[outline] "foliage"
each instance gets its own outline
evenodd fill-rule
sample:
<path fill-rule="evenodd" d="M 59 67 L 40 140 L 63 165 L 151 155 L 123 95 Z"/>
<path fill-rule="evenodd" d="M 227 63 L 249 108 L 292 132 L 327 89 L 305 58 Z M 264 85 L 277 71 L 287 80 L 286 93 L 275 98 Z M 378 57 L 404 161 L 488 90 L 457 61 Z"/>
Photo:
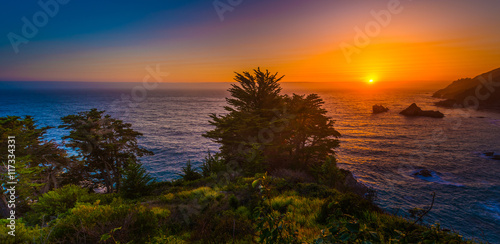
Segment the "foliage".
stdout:
<path fill-rule="evenodd" d="M 326 199 L 333 197 L 337 197 L 341 194 L 337 190 L 324 185 L 313 183 L 299 183 L 295 185 L 294 185 L 293 189 L 299 194 L 302 196 L 311 198 L 315 198 Z"/>
<path fill-rule="evenodd" d="M 44 221 L 48 222 L 53 219 L 57 217 L 58 215 L 66 213 L 70 209 L 74 207 L 78 199 L 83 199 L 87 198 L 90 194 L 86 190 L 74 185 L 67 185 L 63 187 L 46 193 L 39 197 L 38 201 L 32 206 L 32 211 L 28 215 L 27 219 L 28 219 L 30 223 L 39 224 L 43 224 Z"/>
<path fill-rule="evenodd" d="M 319 207 L 323 204 L 324 200 L 317 198 L 308 198 L 300 196 L 297 196 L 295 192 L 290 192 L 290 194 L 284 193 L 272 198 L 270 202 L 272 209 L 273 209 L 281 213 L 288 213 L 296 224 L 302 227 L 313 227 L 317 226 L 315 218 Z"/>
<path fill-rule="evenodd" d="M 202 176 L 199 172 L 194 169 L 193 168 L 190 160 L 188 160 L 185 167 L 182 167 L 182 174 L 179 174 L 185 182 L 186 181 L 194 181 L 199 179 L 203 177 Z"/>
<path fill-rule="evenodd" d="M 219 154 L 212 155 L 209 151 L 208 154 L 205 158 L 203 163 L 201 166 L 202 173 L 201 173 L 203 177 L 208 177 L 214 175 L 216 175 L 226 170 L 226 167 L 223 160 Z"/>
<path fill-rule="evenodd" d="M 10 220 L 4 219 L 0 219 L 0 243 L 5 244 L 30 243 L 47 243 L 47 237 L 49 237 L 51 229 L 45 228 L 41 228 L 37 226 L 35 227 L 30 227 L 26 225 L 22 219 L 17 219 L 15 227 L 15 236 L 9 235 L 9 231 L 13 230 L 7 226 L 9 221 Z"/>
<path fill-rule="evenodd" d="M 113 229 L 108 233 L 106 233 L 102 235 L 100 241 L 105 241 L 111 238 L 112 238 L 113 242 L 118 244 L 121 242 L 117 242 L 115 239 L 113 235 L 115 231 L 121 230 L 121 227 L 118 227 Z"/>
<path fill-rule="evenodd" d="M 173 244 L 187 244 L 188 242 L 179 237 L 171 235 L 158 235 L 154 237 L 153 237 L 151 241 L 147 242 L 147 244 L 166 244 L 164 243 Z"/>
<path fill-rule="evenodd" d="M 333 121 L 326 116 L 326 110 L 322 108 L 323 101 L 318 95 L 312 94 L 305 96 L 296 95 L 290 96 L 280 94 L 281 88 L 278 82 L 283 78 L 266 71 L 255 69 L 252 74 L 248 72 L 236 73 L 235 80 L 239 83 L 233 84 L 229 91 L 232 97 L 227 99 L 228 106 L 224 107 L 228 114 L 221 116 L 212 113 L 210 122 L 215 128 L 203 135 L 220 144 L 220 154 L 227 162 L 237 162 L 246 175 L 251 175 L 271 169 L 284 168 L 290 168 L 308 171 L 310 166 L 315 164 L 329 156 L 333 156 L 333 149 L 337 147 L 339 134 L 333 127 Z"/>
<path fill-rule="evenodd" d="M 345 181 L 345 176 L 337 166 L 335 157 L 327 157 L 322 164 L 318 165 L 312 169 L 314 175 L 317 180 L 321 184 L 339 189 L 343 188 L 343 185 Z"/>
<path fill-rule="evenodd" d="M 303 183 L 307 182 L 310 183 L 315 181 L 315 179 L 310 175 L 308 173 L 301 170 L 296 170 L 284 168 L 280 168 L 280 169 L 275 170 L 272 172 L 272 176 L 277 178 L 281 178 L 285 179 L 289 182 L 294 184 L 299 183 Z"/>
<path fill-rule="evenodd" d="M 253 229 L 252 222 L 247 218 L 231 211 L 221 211 L 223 208 L 219 205 L 213 204 L 203 211 L 197 216 L 195 224 L 193 228 L 193 234 L 192 239 L 194 242 L 209 243 L 228 243 L 247 238 L 253 234 Z"/>
<path fill-rule="evenodd" d="M 323 235 L 321 238 L 317 239 L 315 243 L 319 244 L 320 243 L 380 243 L 381 241 L 379 236 L 376 231 L 372 231 L 364 224 L 360 224 L 357 220 L 352 220 L 348 222 L 334 223 L 330 226 L 328 230 L 329 234 L 325 235 L 323 230 Z"/>
<path fill-rule="evenodd" d="M 408 211 L 410 215 L 410 217 L 416 219 L 416 220 L 425 213 L 425 210 L 424 209 L 415 207 L 416 208 L 409 209 Z"/>
<path fill-rule="evenodd" d="M 266 172 L 261 178 L 256 180 L 252 183 L 252 187 L 258 187 L 260 191 L 262 201 L 256 212 L 258 217 L 256 230 L 259 234 L 259 243 L 300 243 L 298 236 L 298 231 L 295 229 L 291 220 L 287 213 L 280 212 L 275 210 L 271 201 L 271 187 L 269 179 Z M 266 205 L 265 201 L 269 201 Z"/>
<path fill-rule="evenodd" d="M 326 224 L 330 219 L 336 219 L 340 217 L 345 214 L 351 216 L 362 216 L 366 210 L 375 211 L 379 211 L 377 207 L 371 202 L 359 196 L 349 192 L 346 193 L 340 194 L 335 197 L 329 197 L 323 204 L 320 209 L 320 213 L 317 217 L 317 221 L 322 224 Z"/>
<path fill-rule="evenodd" d="M 430 227 L 419 226 L 406 235 L 405 229 L 412 225 L 409 222 L 399 218 L 381 215 L 378 215 L 374 218 L 377 223 L 373 223 L 369 221 L 355 218 L 345 214 L 344 217 L 332 222 L 327 229 L 322 230 L 321 235 L 313 242 L 316 243 L 393 243 L 474 243 L 471 241 L 464 241 L 462 236 L 441 230 L 439 223 Z"/>
<path fill-rule="evenodd" d="M 59 147 L 59 145 L 53 141 L 47 141 L 42 138 L 50 127 L 45 127 L 39 128 L 32 117 L 26 116 L 24 119 L 16 116 L 0 117 L 0 147 L 11 150 L 13 157 L 6 153 L 0 154 L 0 160 L 3 164 L 0 167 L 0 179 L 4 188 L 7 189 L 6 182 L 17 181 L 16 190 L 16 207 L 18 214 L 22 212 L 27 211 L 29 202 L 35 200 L 38 195 L 60 186 L 63 181 L 67 180 L 67 172 L 71 171 L 73 161 L 69 160 L 65 151 Z M 11 175 L 7 174 L 9 165 L 15 167 L 15 174 Z M 6 199 L 3 191 L 0 202 L 3 205 Z M 16 137 L 10 142 L 13 144 L 9 144 L 9 137 Z"/>
<path fill-rule="evenodd" d="M 89 193 L 86 189 L 73 185 L 65 185 L 65 186 L 46 193 L 40 196 L 37 202 L 34 203 L 31 207 L 31 211 L 27 213 L 25 217 L 26 223 L 33 225 L 44 225 L 57 218 L 61 218 L 65 216 L 67 212 L 79 203 L 93 203 L 98 201 L 102 204 L 107 204 L 111 203 L 116 195 L 112 194 L 97 194 Z"/>
<path fill-rule="evenodd" d="M 127 167 L 124 173 L 123 180 L 123 184 L 120 192 L 125 198 L 134 199 L 147 195 L 151 192 L 151 185 L 155 180 L 147 172 L 142 166 L 141 164 L 131 162 Z"/>
<path fill-rule="evenodd" d="M 197 188 L 192 190 L 182 191 L 174 195 L 178 198 L 185 199 L 196 199 L 200 202 L 209 202 L 214 200 L 224 195 L 215 190 L 209 187 L 204 186 L 204 187 Z"/>
<path fill-rule="evenodd" d="M 229 204 L 232 209 L 237 209 L 239 207 L 240 203 L 237 197 L 233 194 L 232 193 L 229 197 Z"/>
<path fill-rule="evenodd" d="M 100 205 L 99 200 L 92 204 L 86 203 L 77 204 L 66 217 L 58 221 L 53 232 L 52 239 L 71 243 L 98 243 L 102 237 L 112 233 L 113 239 L 120 242 L 126 243 L 131 240 L 139 242 L 144 242 L 150 237 L 154 236 L 158 231 L 158 224 L 165 218 L 165 214 L 156 212 L 140 204 L 129 204 L 125 203 L 118 198 L 109 205 Z"/>
<path fill-rule="evenodd" d="M 248 71 L 242 74 L 236 73 L 235 79 L 239 85 L 233 84 L 229 91 L 232 97 L 226 99 L 228 104 L 224 109 L 230 113 L 224 116 L 211 115 L 212 120 L 210 123 L 215 126 L 215 129 L 207 132 L 205 136 L 220 144 L 221 155 L 228 161 L 234 161 L 239 163 L 247 175 L 252 175 L 257 172 L 261 172 L 263 168 L 255 167 L 263 162 L 254 154 L 262 151 L 263 143 L 258 138 L 259 132 L 271 126 L 275 121 L 271 122 L 278 112 L 275 107 L 282 103 L 281 89 L 278 82 L 282 78 L 268 72 L 263 72 L 257 69 L 252 76 Z"/>
<path fill-rule="evenodd" d="M 240 178 L 230 183 L 231 187 L 222 188 L 206 186 L 192 188 L 188 186 L 171 186 L 161 197 L 147 196 L 136 200 L 132 203 L 119 198 L 117 194 L 102 194 L 90 193 L 75 186 L 65 186 L 42 196 L 39 203 L 35 204 L 32 211 L 50 213 L 59 217 L 41 226 L 25 226 L 23 220 L 19 220 L 17 242 L 56 243 L 145 243 L 304 243 L 417 243 L 423 240 L 432 243 L 466 243 L 460 235 L 441 230 L 438 225 L 430 227 L 421 226 L 405 219 L 380 212 L 369 202 L 358 196 L 346 193 L 315 183 L 291 183 L 286 191 L 281 185 L 287 180 L 262 175 L 250 178 Z M 7 230 L 5 224 L 1 221 L 0 230 Z M 56 206 L 51 206 L 50 202 L 62 202 Z M 114 196 L 114 201 L 108 198 Z"/>
<path fill-rule="evenodd" d="M 335 148 L 339 146 L 339 141 L 335 138 L 340 137 L 340 133 L 333 128 L 334 121 L 326 116 L 327 111 L 321 106 L 325 103 L 317 94 L 301 95 L 294 94 L 291 96 L 285 96 L 284 98 L 287 109 L 287 113 L 290 113 L 293 119 L 290 119 L 288 126 L 284 129 L 283 136 L 284 145 L 280 151 L 284 155 L 280 158 L 289 158 L 287 167 L 305 170 L 324 160 L 329 156 L 333 156 Z"/>
<path fill-rule="evenodd" d="M 81 112 L 76 115 L 69 115 L 61 118 L 63 124 L 59 127 L 69 130 L 69 135 L 63 137 L 63 139 L 68 140 L 67 146 L 77 151 L 79 157 L 84 163 L 81 176 L 81 181 L 91 181 L 95 187 L 101 184 L 105 186 L 108 193 L 121 188 L 124 170 L 129 164 L 138 162 L 138 158 L 153 153 L 141 147 L 137 144 L 137 140 L 142 134 L 132 129 L 132 125 L 111 117 L 110 115 L 104 115 L 105 111 L 99 111 L 95 108 L 88 111 Z"/>

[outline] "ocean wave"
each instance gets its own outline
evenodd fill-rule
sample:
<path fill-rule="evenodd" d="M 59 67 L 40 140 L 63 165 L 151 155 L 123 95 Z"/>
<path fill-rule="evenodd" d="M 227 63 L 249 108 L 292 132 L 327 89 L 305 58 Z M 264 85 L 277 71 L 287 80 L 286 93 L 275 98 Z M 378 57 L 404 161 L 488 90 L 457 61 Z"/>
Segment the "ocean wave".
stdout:
<path fill-rule="evenodd" d="M 495 220 L 500 221 L 500 203 L 498 202 L 489 201 L 489 202 L 479 204 L 481 208 L 485 210 L 489 215 L 490 216 L 494 218 Z"/>

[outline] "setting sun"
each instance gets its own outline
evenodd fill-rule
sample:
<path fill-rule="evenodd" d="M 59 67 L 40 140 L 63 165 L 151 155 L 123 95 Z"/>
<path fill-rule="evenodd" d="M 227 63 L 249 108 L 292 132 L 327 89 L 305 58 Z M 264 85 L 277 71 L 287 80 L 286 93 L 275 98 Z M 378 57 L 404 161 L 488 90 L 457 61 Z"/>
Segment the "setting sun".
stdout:
<path fill-rule="evenodd" d="M 374 81 L 375 80 L 371 79 L 370 78 L 369 83 L 373 83 Z"/>

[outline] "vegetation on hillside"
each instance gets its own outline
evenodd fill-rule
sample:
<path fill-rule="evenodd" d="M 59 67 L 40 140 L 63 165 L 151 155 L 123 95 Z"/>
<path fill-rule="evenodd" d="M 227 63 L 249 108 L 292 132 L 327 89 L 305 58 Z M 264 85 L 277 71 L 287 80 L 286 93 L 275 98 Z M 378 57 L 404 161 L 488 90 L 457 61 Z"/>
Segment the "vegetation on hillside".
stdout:
<path fill-rule="evenodd" d="M 457 234 L 441 229 L 439 225 L 427 226 L 416 223 L 425 215 L 425 211 L 413 210 L 416 220 L 406 219 L 385 213 L 370 201 L 373 195 L 361 194 L 353 189 L 348 172 L 337 167 L 334 153 L 340 134 L 334 129 L 332 120 L 328 118 L 318 95 L 282 95 L 278 82 L 282 77 L 257 69 L 250 73 L 236 74 L 237 84 L 232 86 L 225 115 L 211 115 L 211 122 L 215 127 L 204 135 L 220 144 L 220 153 L 208 154 L 199 170 L 188 161 L 177 181 L 156 182 L 142 167 L 139 158 L 152 153 L 138 145 L 137 140 L 141 135 L 128 124 L 95 109 L 62 118 L 64 128 L 68 130 L 65 146 L 73 149 L 77 154 L 69 157 L 62 146 L 52 141 L 44 141 L 43 136 L 48 128 L 37 128 L 32 118 L 6 117 L 0 119 L 0 133 L 3 144 L 8 136 L 15 135 L 18 142 L 16 149 L 19 187 L 24 188 L 16 198 L 23 210 L 16 223 L 16 236 L 9 236 L 7 220 L 1 220 L 0 239 L 3 243 L 470 243 Z M 106 188 L 105 193 L 94 193 L 97 188 Z M 8 159 L 2 156 L 2 163 Z"/>

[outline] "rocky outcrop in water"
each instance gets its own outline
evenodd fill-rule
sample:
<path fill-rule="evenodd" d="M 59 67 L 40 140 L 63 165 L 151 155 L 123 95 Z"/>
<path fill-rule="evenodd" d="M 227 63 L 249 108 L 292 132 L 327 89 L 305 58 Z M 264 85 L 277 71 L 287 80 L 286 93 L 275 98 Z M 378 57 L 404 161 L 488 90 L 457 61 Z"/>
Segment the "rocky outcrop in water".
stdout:
<path fill-rule="evenodd" d="M 486 152 L 482 154 L 484 155 L 491 159 L 496 160 L 500 160 L 500 154 L 496 154 L 493 152 Z"/>
<path fill-rule="evenodd" d="M 372 110 L 373 108 L 373 113 L 376 114 L 386 112 L 390 110 L 388 108 L 381 105 L 375 104 L 377 105 L 373 105 Z"/>
<path fill-rule="evenodd" d="M 432 173 L 431 171 L 426 169 L 421 169 L 423 170 L 419 170 L 419 171 L 414 173 L 413 175 L 416 176 L 431 177 L 432 177 Z"/>
<path fill-rule="evenodd" d="M 399 113 L 406 116 L 416 117 L 419 116 L 426 117 L 439 118 L 443 118 L 444 116 L 445 115 L 438 111 L 435 111 L 429 110 L 425 111 L 423 110 L 414 103 L 404 110 Z"/>

